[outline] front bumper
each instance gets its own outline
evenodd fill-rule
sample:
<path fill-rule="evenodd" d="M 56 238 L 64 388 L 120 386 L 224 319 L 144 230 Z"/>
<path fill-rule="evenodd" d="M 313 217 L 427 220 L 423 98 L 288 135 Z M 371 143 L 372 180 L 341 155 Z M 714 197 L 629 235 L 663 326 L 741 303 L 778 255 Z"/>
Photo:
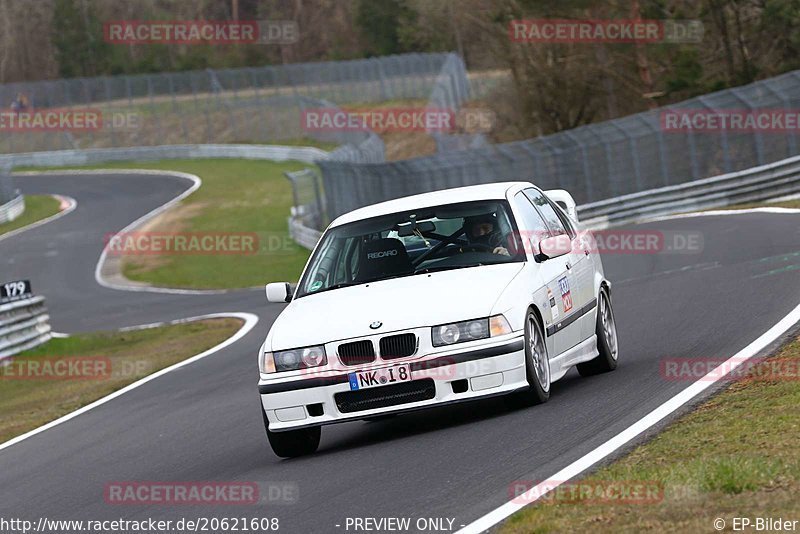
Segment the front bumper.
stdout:
<path fill-rule="evenodd" d="M 270 431 L 281 431 L 362 419 L 373 416 L 395 413 L 511 392 L 527 388 L 523 336 L 517 335 L 499 341 L 495 340 L 469 349 L 454 350 L 415 360 L 386 362 L 379 367 L 390 367 L 401 364 L 410 364 L 412 381 L 430 379 L 435 387 L 426 400 L 403 402 L 384 407 L 343 412 L 337 403 L 336 394 L 350 391 L 348 372 L 362 370 L 336 371 L 328 375 L 284 380 L 262 380 L 259 384 L 262 405 L 269 421 Z M 374 392 L 392 386 L 382 386 L 362 391 Z"/>

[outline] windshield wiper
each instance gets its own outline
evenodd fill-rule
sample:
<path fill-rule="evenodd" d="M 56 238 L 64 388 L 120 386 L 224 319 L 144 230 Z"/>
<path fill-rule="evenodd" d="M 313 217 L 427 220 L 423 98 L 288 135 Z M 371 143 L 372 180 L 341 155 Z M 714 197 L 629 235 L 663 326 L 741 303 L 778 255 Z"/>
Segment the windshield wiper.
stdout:
<path fill-rule="evenodd" d="M 407 273 L 396 274 L 383 277 L 379 277 L 366 280 L 357 283 L 366 284 L 376 282 L 392 279 L 409 276 L 417 273 L 415 272 L 405 272 Z"/>
<path fill-rule="evenodd" d="M 395 275 L 351 282 L 343 282 L 335 284 L 313 292 L 306 292 L 303 296 L 318 294 L 324 292 L 350 286 L 362 285 L 380 281 L 412 275 L 417 273 L 406 273 Z"/>
<path fill-rule="evenodd" d="M 448 266 L 434 266 L 422 268 L 415 271 L 414 274 L 421 274 L 433 272 L 467 268 L 486 265 L 483 263 L 475 263 L 475 264 Z"/>
<path fill-rule="evenodd" d="M 421 274 L 434 272 L 467 268 L 487 265 L 484 263 L 475 263 L 475 264 L 448 266 L 432 266 L 410 272 L 358 281 L 352 282 L 343 282 L 335 284 L 313 292 L 306 292 L 301 296 L 308 296 L 318 294 L 324 292 L 341 288 L 372 283 L 392 279 Z"/>

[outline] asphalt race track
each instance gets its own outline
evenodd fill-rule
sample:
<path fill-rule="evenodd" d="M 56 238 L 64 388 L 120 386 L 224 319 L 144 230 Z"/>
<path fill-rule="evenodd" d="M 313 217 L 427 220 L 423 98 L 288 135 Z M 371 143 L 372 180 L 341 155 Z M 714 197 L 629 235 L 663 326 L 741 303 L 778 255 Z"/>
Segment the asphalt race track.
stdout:
<path fill-rule="evenodd" d="M 574 370 L 554 386 L 549 404 L 512 411 L 499 399 L 424 411 L 375 422 L 358 422 L 325 427 L 319 452 L 309 457 L 281 461 L 270 451 L 263 429 L 257 389 L 256 352 L 280 306 L 266 303 L 262 290 L 244 290 L 208 295 L 178 295 L 114 290 L 98 286 L 93 273 L 106 236 L 186 190 L 187 182 L 173 177 L 118 176 L 27 176 L 16 179 L 23 193 L 55 193 L 76 198 L 78 209 L 62 218 L 0 242 L 0 280 L 31 279 L 35 293 L 47 296 L 54 330 L 64 332 L 93 331 L 219 312 L 251 312 L 261 317 L 257 326 L 243 339 L 219 353 L 165 375 L 76 418 L 0 451 L 0 516 L 36 521 L 40 517 L 78 520 L 222 517 L 279 517 L 281 533 L 344 532 L 347 517 L 454 518 L 454 531 L 509 500 L 509 486 L 516 480 L 542 481 L 627 427 L 690 383 L 663 379 L 659 364 L 665 358 L 730 357 L 776 323 L 800 302 L 800 215 L 759 213 L 675 219 L 630 227 L 634 229 L 702 233 L 703 252 L 605 256 L 604 262 L 610 279 L 621 344 L 620 366 L 614 373 L 581 379 Z M 239 481 L 295 484 L 299 497 L 296 503 L 235 506 L 115 506 L 104 502 L 104 485 L 118 481 Z"/>

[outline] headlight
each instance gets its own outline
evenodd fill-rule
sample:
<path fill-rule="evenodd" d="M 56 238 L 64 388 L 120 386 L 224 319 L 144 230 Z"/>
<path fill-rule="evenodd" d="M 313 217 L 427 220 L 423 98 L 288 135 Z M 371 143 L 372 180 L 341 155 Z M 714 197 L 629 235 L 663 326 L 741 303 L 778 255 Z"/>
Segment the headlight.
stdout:
<path fill-rule="evenodd" d="M 446 345 L 451 345 L 455 343 L 463 343 L 467 341 L 474 341 L 478 339 L 484 339 L 492 335 L 500 335 L 500 330 L 495 334 L 495 324 L 498 318 L 502 319 L 507 327 L 508 323 L 502 315 L 496 315 L 493 317 L 488 317 L 481 319 L 473 319 L 470 321 L 464 321 L 436 326 L 431 329 L 431 335 L 434 347 L 442 347 Z M 508 328 L 508 332 L 511 332 L 511 328 Z"/>
<path fill-rule="evenodd" d="M 444 346 L 464 342 L 482 339 L 489 337 L 489 322 L 488 318 L 479 319 L 437 326 L 432 328 L 432 342 L 435 347 Z"/>
<path fill-rule="evenodd" d="M 263 352 L 260 362 L 261 372 L 266 373 L 271 373 L 303 369 L 321 366 L 327 363 L 323 345 L 274 352 Z"/>
<path fill-rule="evenodd" d="M 505 334 L 511 333 L 511 329 L 507 321 L 503 315 L 497 315 L 492 317 L 472 320 L 436 326 L 432 328 L 432 345 L 437 347 L 451 345 L 457 343 L 472 341 Z"/>

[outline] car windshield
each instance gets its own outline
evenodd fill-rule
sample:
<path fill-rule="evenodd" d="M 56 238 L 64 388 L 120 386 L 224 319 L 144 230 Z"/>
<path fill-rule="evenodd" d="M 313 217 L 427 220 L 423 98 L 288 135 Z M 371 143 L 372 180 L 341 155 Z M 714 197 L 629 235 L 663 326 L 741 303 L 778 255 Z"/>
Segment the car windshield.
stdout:
<path fill-rule="evenodd" d="M 526 255 L 517 240 L 518 235 L 506 201 L 493 200 L 451 204 L 380 216 L 335 227 L 325 233 L 299 285 L 298 297 L 352 285 L 423 273 L 492 264 L 524 261 Z"/>

